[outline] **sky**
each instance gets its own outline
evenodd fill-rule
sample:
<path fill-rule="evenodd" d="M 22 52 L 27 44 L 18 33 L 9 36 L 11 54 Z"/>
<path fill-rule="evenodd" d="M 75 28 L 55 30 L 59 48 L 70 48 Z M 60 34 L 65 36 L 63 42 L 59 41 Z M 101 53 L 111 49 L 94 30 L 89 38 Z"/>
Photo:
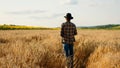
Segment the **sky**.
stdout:
<path fill-rule="evenodd" d="M 71 21 L 77 25 L 75 26 L 93 26 L 98 25 L 115 24 L 120 24 L 120 0 L 0 0 L 0 24 L 11 24 L 20 25 L 37 26 L 54 27 L 60 27 L 63 22 L 65 22 L 65 18 L 63 17 L 67 14 L 65 13 L 71 13 L 74 18 L 74 19 Z"/>

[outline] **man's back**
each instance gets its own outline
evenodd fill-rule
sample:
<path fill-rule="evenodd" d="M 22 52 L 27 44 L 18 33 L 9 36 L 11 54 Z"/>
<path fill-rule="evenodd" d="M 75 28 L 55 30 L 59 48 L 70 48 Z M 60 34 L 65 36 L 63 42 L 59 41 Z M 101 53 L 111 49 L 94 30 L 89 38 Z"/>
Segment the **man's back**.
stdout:
<path fill-rule="evenodd" d="M 76 27 L 75 24 L 74 24 L 70 22 L 66 22 L 62 24 L 61 33 L 61 35 L 64 39 L 66 43 L 70 44 L 74 42 L 75 40 L 74 35 L 78 34 L 77 33 Z"/>

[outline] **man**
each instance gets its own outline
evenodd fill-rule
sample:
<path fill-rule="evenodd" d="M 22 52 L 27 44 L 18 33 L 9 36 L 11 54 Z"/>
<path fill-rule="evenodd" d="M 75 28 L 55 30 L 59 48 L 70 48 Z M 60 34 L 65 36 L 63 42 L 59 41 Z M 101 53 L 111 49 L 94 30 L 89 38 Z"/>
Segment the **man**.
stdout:
<path fill-rule="evenodd" d="M 62 23 L 61 32 L 62 41 L 65 53 L 67 61 L 67 67 L 69 68 L 73 68 L 73 48 L 75 40 L 75 37 L 73 36 L 77 35 L 77 32 L 75 24 L 72 23 L 71 20 L 72 19 L 74 18 L 72 17 L 71 13 L 67 13 L 66 16 L 64 16 L 66 20 L 66 22 L 64 23 Z"/>

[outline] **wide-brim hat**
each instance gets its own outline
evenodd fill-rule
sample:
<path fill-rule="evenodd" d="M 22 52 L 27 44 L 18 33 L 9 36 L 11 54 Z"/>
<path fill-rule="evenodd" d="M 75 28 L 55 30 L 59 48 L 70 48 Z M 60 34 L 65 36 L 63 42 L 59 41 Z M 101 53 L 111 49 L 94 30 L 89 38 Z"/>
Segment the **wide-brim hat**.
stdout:
<path fill-rule="evenodd" d="M 64 15 L 65 18 L 73 19 L 72 15 L 70 14 L 72 13 L 67 13 L 65 17 Z"/>

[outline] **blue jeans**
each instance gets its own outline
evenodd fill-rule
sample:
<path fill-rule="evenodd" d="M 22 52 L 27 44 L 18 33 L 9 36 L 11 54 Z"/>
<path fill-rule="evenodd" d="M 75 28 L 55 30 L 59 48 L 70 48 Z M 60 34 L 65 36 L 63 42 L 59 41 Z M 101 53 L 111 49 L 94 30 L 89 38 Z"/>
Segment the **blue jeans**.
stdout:
<path fill-rule="evenodd" d="M 74 55 L 73 50 L 73 44 L 63 44 L 64 49 L 67 61 L 67 67 L 69 68 L 73 68 L 73 55 L 74 57 L 73 53 Z"/>
<path fill-rule="evenodd" d="M 65 44 L 67 43 L 63 44 L 64 49 L 66 57 L 73 56 L 73 44 Z"/>

